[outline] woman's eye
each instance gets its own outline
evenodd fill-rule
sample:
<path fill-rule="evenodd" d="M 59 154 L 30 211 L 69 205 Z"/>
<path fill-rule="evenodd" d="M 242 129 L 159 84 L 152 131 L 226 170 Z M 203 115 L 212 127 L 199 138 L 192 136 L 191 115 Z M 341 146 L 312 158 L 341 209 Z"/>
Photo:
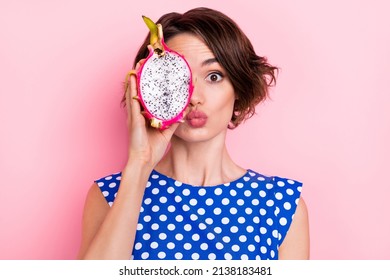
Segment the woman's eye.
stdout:
<path fill-rule="evenodd" d="M 206 80 L 212 82 L 217 82 L 221 81 L 223 77 L 222 74 L 213 72 L 214 73 L 210 73 L 207 77 Z"/>

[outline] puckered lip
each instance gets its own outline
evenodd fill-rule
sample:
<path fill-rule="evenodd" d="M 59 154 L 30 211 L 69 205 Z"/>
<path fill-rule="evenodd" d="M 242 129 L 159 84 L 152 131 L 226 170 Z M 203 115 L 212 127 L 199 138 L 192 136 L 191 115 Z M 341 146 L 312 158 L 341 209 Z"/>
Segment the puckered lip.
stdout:
<path fill-rule="evenodd" d="M 200 128 L 206 125 L 207 119 L 208 118 L 206 114 L 203 112 L 198 110 L 194 110 L 187 114 L 185 118 L 187 124 L 192 127 L 195 128 Z"/>

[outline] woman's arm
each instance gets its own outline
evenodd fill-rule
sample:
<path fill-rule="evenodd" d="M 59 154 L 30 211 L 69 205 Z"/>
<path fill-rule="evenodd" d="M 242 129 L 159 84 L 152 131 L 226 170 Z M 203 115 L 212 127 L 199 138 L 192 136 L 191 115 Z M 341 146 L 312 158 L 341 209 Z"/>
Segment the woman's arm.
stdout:
<path fill-rule="evenodd" d="M 296 212 L 292 222 L 285 238 L 279 249 L 279 259 L 283 260 L 292 259 L 309 259 L 310 253 L 309 223 L 308 218 L 308 213 L 306 205 L 302 197 L 301 197 L 297 206 Z"/>

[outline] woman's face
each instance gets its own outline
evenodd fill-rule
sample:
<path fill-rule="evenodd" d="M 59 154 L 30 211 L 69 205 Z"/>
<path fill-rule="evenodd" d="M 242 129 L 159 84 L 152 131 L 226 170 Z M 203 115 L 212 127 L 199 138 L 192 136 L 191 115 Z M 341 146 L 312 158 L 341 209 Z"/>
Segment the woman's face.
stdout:
<path fill-rule="evenodd" d="M 175 133 L 176 136 L 186 141 L 191 142 L 205 141 L 226 133 L 227 127 L 232 116 L 235 98 L 233 86 L 227 77 L 226 72 L 216 60 L 214 55 L 208 47 L 198 37 L 185 33 L 171 37 L 167 43 L 168 47 L 177 52 L 185 57 L 191 68 L 193 77 L 194 90 L 190 101 L 189 112 L 186 116 L 184 123 L 180 124 Z"/>

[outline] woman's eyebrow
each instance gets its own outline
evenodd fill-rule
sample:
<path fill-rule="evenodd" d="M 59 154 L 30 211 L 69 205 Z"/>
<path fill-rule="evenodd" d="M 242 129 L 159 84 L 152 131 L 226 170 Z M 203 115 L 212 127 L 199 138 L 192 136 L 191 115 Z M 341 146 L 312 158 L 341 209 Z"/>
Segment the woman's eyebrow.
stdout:
<path fill-rule="evenodd" d="M 210 59 L 205 59 L 207 60 L 203 61 L 201 65 L 202 67 L 207 66 L 214 63 L 218 63 L 217 59 L 215 58 L 208 58 Z"/>

